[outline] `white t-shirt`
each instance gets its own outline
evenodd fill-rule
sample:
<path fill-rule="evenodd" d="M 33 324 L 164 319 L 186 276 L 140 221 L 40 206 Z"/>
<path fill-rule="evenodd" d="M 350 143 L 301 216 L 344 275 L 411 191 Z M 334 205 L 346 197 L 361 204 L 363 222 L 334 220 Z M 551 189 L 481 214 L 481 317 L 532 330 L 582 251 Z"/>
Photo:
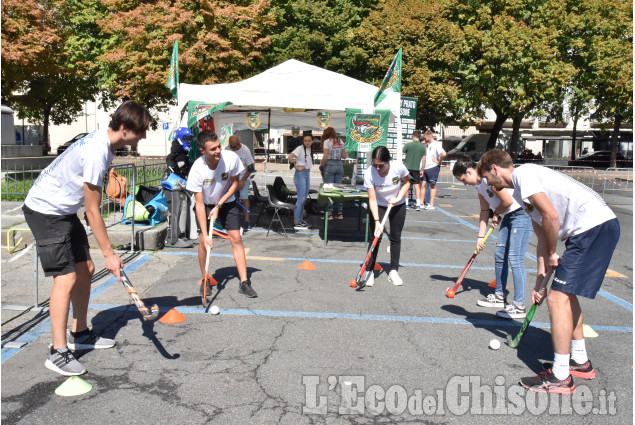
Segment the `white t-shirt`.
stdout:
<path fill-rule="evenodd" d="M 372 166 L 366 169 L 364 173 L 364 186 L 367 188 L 374 188 L 378 205 L 387 207 L 389 199 L 397 196 L 403 184 L 402 177 L 409 176 L 409 172 L 405 165 L 397 161 L 389 161 L 390 168 L 386 177 L 380 176 L 376 169 Z M 407 200 L 405 195 L 396 205 L 402 204 Z"/>
<path fill-rule="evenodd" d="M 328 149 L 328 156 L 327 160 L 342 160 L 342 151 L 344 150 L 345 146 L 341 140 L 338 142 L 332 139 L 327 139 L 323 145 L 323 149 Z"/>
<path fill-rule="evenodd" d="M 194 163 L 191 168 L 187 181 L 186 189 L 195 193 L 203 192 L 203 200 L 206 205 L 216 205 L 228 190 L 231 185 L 231 178 L 240 175 L 245 169 L 238 155 L 231 151 L 221 150 L 221 156 L 219 162 L 214 170 L 210 169 L 205 160 L 205 156 L 199 157 Z M 234 194 L 225 202 L 230 202 L 236 199 Z"/>
<path fill-rule="evenodd" d="M 476 187 L 477 192 L 487 201 L 491 209 L 494 210 L 499 207 L 502 201 L 491 189 L 491 188 L 488 184 L 486 179 L 482 178 L 480 183 L 477 184 Z M 520 204 L 513 198 L 514 190 L 510 188 L 508 189 L 504 189 L 512 198 L 512 204 L 505 211 L 500 214 L 504 215 L 517 210 L 521 208 Z"/>
<path fill-rule="evenodd" d="M 433 168 L 441 164 L 432 161 L 433 157 L 438 162 L 442 153 L 445 153 L 441 143 L 437 141 L 435 141 L 427 145 L 426 162 L 425 169 Z"/>
<path fill-rule="evenodd" d="M 524 203 L 525 210 L 537 224 L 542 225 L 542 218 L 540 214 L 529 201 L 529 197 L 537 193 L 544 192 L 559 215 L 560 230 L 559 237 L 561 241 L 584 232 L 616 217 L 612 211 L 595 191 L 580 182 L 554 170 L 534 164 L 526 164 L 515 168 L 512 174 L 512 182 L 515 188 L 514 197 L 517 201 Z"/>
<path fill-rule="evenodd" d="M 234 153 L 238 155 L 245 169 L 247 169 L 250 165 L 254 164 L 254 160 L 250 150 L 248 147 L 241 143 L 239 150 L 233 150 L 230 145 L 226 145 L 225 149 Z M 242 179 L 244 172 L 242 172 L 240 176 Z"/>
<path fill-rule="evenodd" d="M 33 210 L 44 214 L 59 215 L 67 215 L 76 214 L 84 202 L 84 183 L 88 183 L 98 186 L 102 186 L 104 176 L 114 157 L 114 154 L 111 149 L 107 130 L 95 130 L 83 138 L 73 143 L 41 173 L 30 190 L 25 201 L 25 205 Z"/>
<path fill-rule="evenodd" d="M 311 148 L 306 148 L 303 144 L 295 148 L 292 153 L 295 155 L 295 166 L 302 166 L 309 170 L 313 164 L 313 160 L 311 152 Z"/>

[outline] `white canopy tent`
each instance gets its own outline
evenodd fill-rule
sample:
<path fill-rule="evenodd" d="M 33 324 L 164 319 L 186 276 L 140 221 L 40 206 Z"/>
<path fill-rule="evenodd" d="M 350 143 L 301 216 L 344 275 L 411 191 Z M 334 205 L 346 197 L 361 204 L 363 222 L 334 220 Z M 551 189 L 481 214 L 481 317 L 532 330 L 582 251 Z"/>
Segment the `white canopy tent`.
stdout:
<path fill-rule="evenodd" d="M 328 112 L 330 116 L 330 126 L 335 128 L 342 135 L 346 130 L 345 109 L 350 108 L 362 109 L 369 112 L 373 109 L 373 99 L 377 91 L 377 87 L 346 76 L 295 60 L 289 60 L 255 76 L 236 83 L 209 85 L 179 84 L 178 100 L 181 111 L 191 101 L 201 101 L 212 104 L 226 102 L 231 102 L 221 111 L 212 112 L 216 128 L 226 125 L 231 125 L 234 131 L 248 129 L 247 120 L 247 112 L 261 112 L 259 129 L 266 129 L 268 124 L 273 128 L 289 128 L 296 126 L 304 130 L 321 130 L 317 118 L 318 112 Z M 385 99 L 376 109 L 393 109 Z M 181 122 L 186 126 L 187 112 Z"/>

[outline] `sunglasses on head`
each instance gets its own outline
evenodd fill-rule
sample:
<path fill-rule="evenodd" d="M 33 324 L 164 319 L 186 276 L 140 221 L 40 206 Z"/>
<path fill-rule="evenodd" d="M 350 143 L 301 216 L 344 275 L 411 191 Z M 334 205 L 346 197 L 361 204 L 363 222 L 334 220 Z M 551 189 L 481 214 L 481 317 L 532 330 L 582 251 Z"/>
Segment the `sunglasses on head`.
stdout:
<path fill-rule="evenodd" d="M 372 163 L 372 166 L 375 168 L 381 170 L 379 169 L 384 169 L 388 164 L 386 163 L 380 164 Z"/>

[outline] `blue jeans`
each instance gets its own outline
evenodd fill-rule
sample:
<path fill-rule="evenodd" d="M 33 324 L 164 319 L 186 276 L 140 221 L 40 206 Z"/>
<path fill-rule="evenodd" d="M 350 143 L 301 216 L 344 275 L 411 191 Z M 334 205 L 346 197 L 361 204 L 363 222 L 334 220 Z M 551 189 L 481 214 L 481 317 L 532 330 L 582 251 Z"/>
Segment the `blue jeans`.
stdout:
<path fill-rule="evenodd" d="M 310 170 L 307 169 L 300 171 L 296 170 L 293 178 L 297 193 L 296 207 L 294 211 L 294 223 L 299 223 L 303 221 L 303 216 L 304 206 L 307 196 L 309 192 L 310 184 Z"/>
<path fill-rule="evenodd" d="M 507 288 L 507 283 L 509 266 L 511 266 L 512 274 L 514 282 L 514 295 L 513 304 L 520 306 L 525 306 L 526 270 L 524 264 L 524 256 L 528 247 L 532 231 L 531 218 L 521 209 L 506 215 L 505 215 L 500 225 L 500 229 L 496 246 L 495 253 L 496 294 L 506 296 L 509 292 Z"/>
<path fill-rule="evenodd" d="M 328 160 L 325 167 L 324 172 L 324 177 L 323 179 L 324 183 L 335 183 L 340 184 L 342 183 L 344 170 L 342 161 L 334 160 Z M 343 208 L 343 203 L 339 201 L 336 205 L 338 211 L 342 214 Z M 333 203 L 329 203 L 327 207 L 329 212 L 333 210 Z"/>

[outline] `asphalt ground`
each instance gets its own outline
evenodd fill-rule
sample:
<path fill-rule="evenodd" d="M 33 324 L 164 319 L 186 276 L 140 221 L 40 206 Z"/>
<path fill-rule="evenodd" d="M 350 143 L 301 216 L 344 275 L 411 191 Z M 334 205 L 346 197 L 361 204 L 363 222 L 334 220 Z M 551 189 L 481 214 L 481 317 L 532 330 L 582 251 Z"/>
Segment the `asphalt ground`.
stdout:
<path fill-rule="evenodd" d="M 358 292 L 349 286 L 366 254 L 362 233 L 357 231 L 356 212 L 349 206 L 344 220 L 329 223 L 329 244 L 324 247 L 321 216 L 309 215 L 310 231 L 266 234 L 270 216 L 264 212 L 257 227 L 243 236 L 249 274 L 259 298 L 249 299 L 237 292 L 238 280 L 229 242 L 217 238 L 209 266 L 219 284 L 214 290 L 214 304 L 221 308 L 219 316 L 204 312 L 196 283 L 200 278 L 195 248 L 152 252 L 122 253 L 130 279 L 146 303 L 160 305 L 162 315 L 174 308 L 185 316 L 185 323 L 143 322 L 123 287 L 105 272 L 100 251 L 92 251 L 96 268 L 88 319 L 99 333 L 118 341 L 114 349 L 76 352 L 88 372 L 82 377 L 93 389 L 80 397 L 59 397 L 54 390 L 68 379 L 44 368 L 48 343 L 52 340 L 47 312 L 8 310 L 13 305 L 33 304 L 33 254 L 27 249 L 11 255 L 2 249 L 2 422 L 12 424 L 90 423 L 187 424 L 239 424 L 492 423 L 534 423 L 547 420 L 565 424 L 633 423 L 633 288 L 632 193 L 618 193 L 605 196 L 621 223 L 622 235 L 600 293 L 595 300 L 581 299 L 585 322 L 599 335 L 585 340 L 598 376 L 593 380 L 574 379 L 578 389 L 573 396 L 547 396 L 525 391 L 517 383 L 520 377 L 534 375 L 541 371 L 541 360 L 553 360 L 547 305 L 540 306 L 517 351 L 504 344 L 506 335 L 516 336 L 522 322 L 497 319 L 494 309 L 479 308 L 475 302 L 493 291 L 488 285 L 494 278 L 494 236 L 477 258 L 454 300 L 446 297 L 446 288 L 453 285 L 475 248 L 478 203 L 475 189 L 440 183 L 436 211 L 408 211 L 403 233 L 400 274 L 405 282 L 401 288 L 391 285 L 383 271 L 375 280 L 375 286 Z M 535 278 L 535 236 L 524 259 L 528 271 L 527 300 Z M 39 273 L 39 303 L 46 306 L 53 281 Z M 384 268 L 389 262 L 386 238 L 381 244 L 378 260 Z M 498 351 L 487 347 L 492 338 L 503 343 Z M 27 342 L 20 349 L 6 348 L 6 342 Z M 316 267 L 312 271 L 298 268 L 307 259 Z"/>

